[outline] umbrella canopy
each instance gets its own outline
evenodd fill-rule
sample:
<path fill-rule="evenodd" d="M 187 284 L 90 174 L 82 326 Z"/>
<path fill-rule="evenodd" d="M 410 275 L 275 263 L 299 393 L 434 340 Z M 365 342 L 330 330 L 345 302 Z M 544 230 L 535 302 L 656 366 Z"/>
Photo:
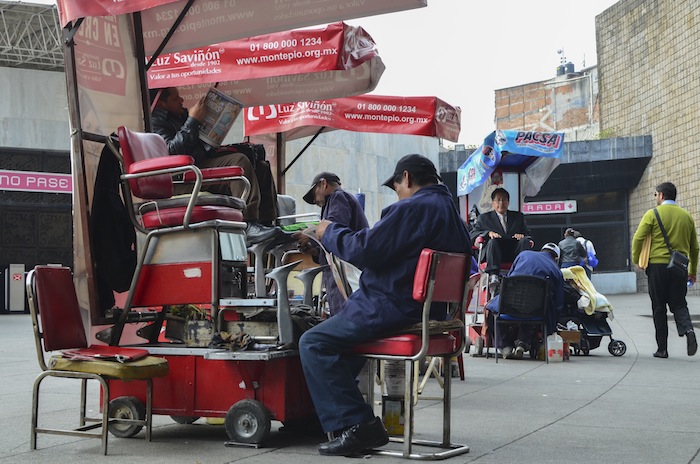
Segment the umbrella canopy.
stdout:
<path fill-rule="evenodd" d="M 457 192 L 460 196 L 468 194 L 477 187 L 485 182 L 497 168 L 506 171 L 526 173 L 526 181 L 522 192 L 523 196 L 535 196 L 544 182 L 559 163 L 564 140 L 564 134 L 560 132 L 543 132 L 508 130 L 499 130 L 493 132 L 486 137 L 482 145 L 473 152 L 458 170 L 458 181 Z"/>
<path fill-rule="evenodd" d="M 148 71 L 149 88 L 178 87 L 184 100 L 193 103 L 201 98 L 213 84 L 218 84 L 216 89 L 233 97 L 245 106 L 265 105 L 311 99 L 328 98 L 366 93 L 375 88 L 384 69 L 373 39 L 364 29 L 339 22 L 323 28 L 296 30 L 253 37 L 159 56 Z"/>
<path fill-rule="evenodd" d="M 371 95 L 361 95 L 354 97 L 320 100 L 284 105 L 275 105 L 252 107 L 245 110 L 244 132 L 246 136 L 254 135 L 283 133 L 287 141 L 312 135 L 321 127 L 361 132 L 390 133 L 439 137 L 455 142 L 459 139 L 461 108 L 452 106 L 436 97 L 406 97 Z"/>
<path fill-rule="evenodd" d="M 145 55 L 154 55 L 183 11 L 186 12 L 163 51 L 167 53 L 274 32 L 428 6 L 426 0 L 383 0 L 340 2 L 333 0 L 313 0 L 315 2 L 242 0 L 210 0 L 202 1 L 180 0 L 130 0 L 126 1 L 104 0 L 56 0 L 62 26 L 83 17 L 108 17 L 141 12 Z"/>

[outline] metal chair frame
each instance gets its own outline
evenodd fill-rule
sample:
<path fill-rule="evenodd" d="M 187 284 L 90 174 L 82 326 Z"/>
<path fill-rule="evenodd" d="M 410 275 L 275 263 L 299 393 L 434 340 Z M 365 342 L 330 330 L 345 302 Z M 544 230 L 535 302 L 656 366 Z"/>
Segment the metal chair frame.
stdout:
<path fill-rule="evenodd" d="M 406 374 L 404 393 L 405 421 L 403 437 L 391 437 L 391 441 L 403 443 L 402 451 L 380 449 L 372 450 L 375 454 L 395 456 L 411 459 L 421 459 L 440 460 L 469 452 L 469 445 L 451 443 L 451 375 L 444 375 L 441 398 L 443 421 L 441 441 L 421 440 L 414 439 L 414 398 L 416 394 L 417 376 L 416 362 L 431 356 L 441 358 L 444 366 L 450 366 L 450 360 L 462 352 L 466 344 L 466 329 L 463 323 L 458 331 L 430 333 L 430 311 L 432 302 L 445 302 L 456 308 L 453 317 L 463 322 L 469 295 L 469 284 L 470 256 L 465 254 L 449 253 L 425 249 L 421 254 L 418 265 L 413 290 L 413 298 L 423 303 L 420 335 L 403 334 L 398 336 L 381 339 L 357 346 L 352 352 L 370 359 L 371 364 L 369 372 L 375 372 L 373 364 L 375 360 L 385 360 L 404 361 Z M 389 354 L 392 350 L 391 345 L 401 345 L 405 339 L 414 340 L 420 348 L 413 353 L 404 355 Z M 418 453 L 413 451 L 415 445 L 437 448 L 443 450 L 432 453 Z M 372 347 L 374 342 L 387 343 L 389 349 L 384 351 Z M 452 348 L 446 351 L 434 347 L 444 343 L 450 339 Z M 373 403 L 373 388 L 368 388 L 368 402 Z"/>
<path fill-rule="evenodd" d="M 48 368 L 45 357 L 45 331 L 70 331 L 74 333 L 83 333 L 82 339 L 85 340 L 84 329 L 81 322 L 80 327 L 51 327 L 43 326 L 41 312 L 49 312 L 58 304 L 66 304 L 73 307 L 63 308 L 63 314 L 67 311 L 77 314 L 71 321 L 80 320 L 80 312 L 70 269 L 66 267 L 48 266 L 38 266 L 27 275 L 26 286 L 33 328 L 38 361 L 42 371 L 35 380 L 33 388 L 30 448 L 37 449 L 37 434 L 49 434 L 96 438 L 101 439 L 103 455 L 107 455 L 108 441 L 108 429 L 110 424 L 120 424 L 145 426 L 145 441 L 151 441 L 152 421 L 152 402 L 153 382 L 151 377 L 144 379 L 147 386 L 145 413 L 145 419 L 109 418 L 110 391 L 108 380 L 118 378 L 97 373 L 60 370 Z M 79 427 L 72 429 L 63 429 L 38 427 L 40 387 L 46 377 L 77 379 L 81 380 Z M 43 300 L 47 295 L 39 296 L 37 274 L 51 272 L 52 277 L 43 277 L 54 279 L 58 278 L 70 283 L 70 288 L 60 288 L 68 295 L 56 302 Z M 101 417 L 86 417 L 87 385 L 88 380 L 96 380 L 102 388 Z M 75 348 L 83 348 L 81 341 L 77 339 L 76 343 L 61 344 L 60 349 Z M 91 431 L 101 427 L 100 431 L 96 433 Z"/>

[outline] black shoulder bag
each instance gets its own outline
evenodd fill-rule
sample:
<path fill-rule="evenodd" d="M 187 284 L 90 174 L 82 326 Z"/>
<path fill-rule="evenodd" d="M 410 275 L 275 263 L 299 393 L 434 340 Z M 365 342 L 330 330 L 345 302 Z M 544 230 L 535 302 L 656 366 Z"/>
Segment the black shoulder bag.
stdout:
<path fill-rule="evenodd" d="M 671 273 L 673 275 L 677 277 L 687 279 L 688 275 L 688 270 L 689 258 L 679 251 L 674 251 L 670 245 L 667 234 L 656 208 L 654 208 L 654 212 L 666 244 L 670 253 L 670 260 L 667 267 Z"/>

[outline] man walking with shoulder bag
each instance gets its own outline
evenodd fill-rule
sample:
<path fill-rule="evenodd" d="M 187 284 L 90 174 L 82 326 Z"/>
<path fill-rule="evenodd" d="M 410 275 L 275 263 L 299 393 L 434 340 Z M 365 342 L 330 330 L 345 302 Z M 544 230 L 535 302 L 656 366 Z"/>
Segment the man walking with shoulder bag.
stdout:
<path fill-rule="evenodd" d="M 648 289 L 652 305 L 652 311 L 655 328 L 657 349 L 653 356 L 659 358 L 668 358 L 667 341 L 668 336 L 667 307 L 673 314 L 679 336 L 686 336 L 687 346 L 687 353 L 690 357 L 697 352 L 697 341 L 690 317 L 686 299 L 688 281 L 695 284 L 699 249 L 694 221 L 688 212 L 678 206 L 676 200 L 677 189 L 671 182 L 665 182 L 658 185 L 654 194 L 657 207 L 649 210 L 645 213 L 634 235 L 632 243 L 632 257 L 635 264 L 639 265 L 645 238 L 651 237 L 648 253 L 648 265 L 646 269 L 648 280 Z M 673 266 L 671 258 L 675 251 L 687 257 L 687 273 L 683 267 Z"/>

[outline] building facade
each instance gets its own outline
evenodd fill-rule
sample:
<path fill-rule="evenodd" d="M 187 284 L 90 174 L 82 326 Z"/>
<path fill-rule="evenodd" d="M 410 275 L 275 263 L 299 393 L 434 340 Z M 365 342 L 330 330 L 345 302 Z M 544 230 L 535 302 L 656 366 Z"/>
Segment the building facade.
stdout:
<path fill-rule="evenodd" d="M 628 235 L 632 236 L 644 212 L 655 205 L 653 194 L 656 185 L 665 181 L 673 182 L 678 188 L 678 203 L 690 212 L 696 222 L 700 221 L 700 198 L 695 194 L 700 177 L 697 166 L 700 161 L 700 151 L 694 137 L 700 130 L 700 65 L 700 49 L 696 46 L 700 41 L 700 9 L 697 1 L 677 2 L 670 0 L 622 0 L 596 17 L 596 32 L 599 69 L 600 117 L 601 131 L 620 136 L 649 135 L 653 139 L 654 153 L 636 188 L 631 191 L 628 198 L 630 215 Z M 646 290 L 646 277 L 638 271 L 639 290 Z M 690 293 L 699 293 L 697 288 Z"/>

